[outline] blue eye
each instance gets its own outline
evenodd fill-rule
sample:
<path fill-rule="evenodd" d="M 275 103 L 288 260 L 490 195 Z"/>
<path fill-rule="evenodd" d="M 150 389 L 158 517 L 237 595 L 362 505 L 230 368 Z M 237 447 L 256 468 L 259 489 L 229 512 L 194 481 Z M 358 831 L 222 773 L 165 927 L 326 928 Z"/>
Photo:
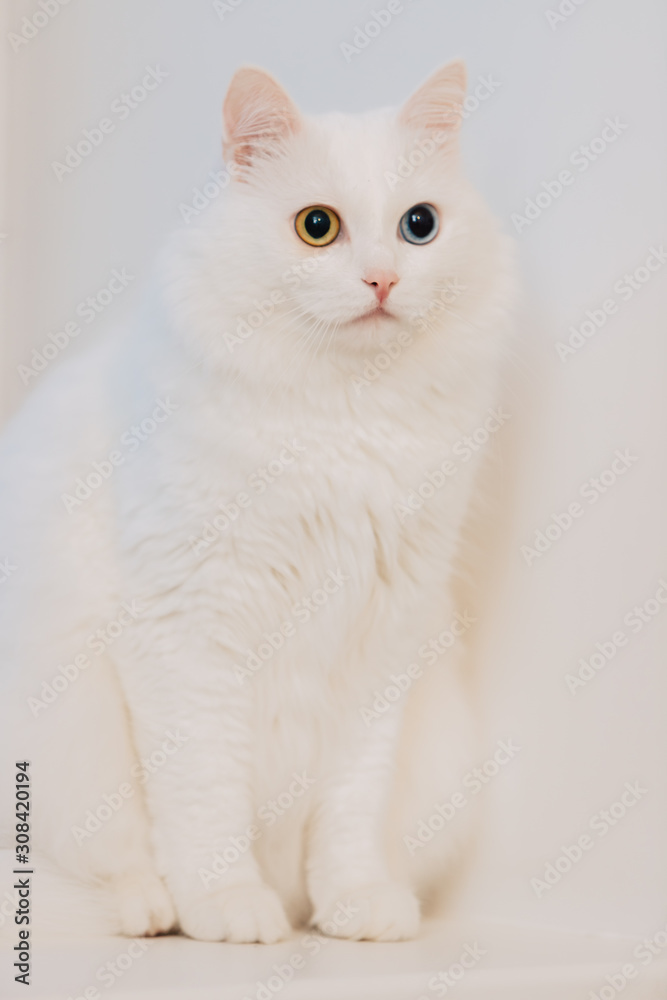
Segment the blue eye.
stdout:
<path fill-rule="evenodd" d="M 439 231 L 439 220 L 437 212 L 433 206 L 425 204 L 418 204 L 409 209 L 402 217 L 399 224 L 399 230 L 403 238 L 408 242 L 414 244 L 426 244 L 433 240 Z"/>

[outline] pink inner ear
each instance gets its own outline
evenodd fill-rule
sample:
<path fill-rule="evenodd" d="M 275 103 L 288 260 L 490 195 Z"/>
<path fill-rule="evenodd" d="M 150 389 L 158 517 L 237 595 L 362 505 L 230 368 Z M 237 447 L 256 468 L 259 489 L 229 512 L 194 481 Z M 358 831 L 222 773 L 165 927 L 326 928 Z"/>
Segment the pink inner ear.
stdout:
<path fill-rule="evenodd" d="M 237 164 L 247 165 L 258 155 L 268 156 L 292 132 L 300 127 L 300 116 L 298 110 L 287 93 L 269 74 L 255 68 L 241 68 L 232 80 L 223 105 L 223 116 L 225 131 L 224 150 L 226 159 L 233 158 Z"/>
<path fill-rule="evenodd" d="M 460 126 L 466 87 L 466 73 L 465 64 L 458 60 L 438 70 L 408 99 L 399 116 L 400 122 L 411 129 L 431 132 L 446 128 L 456 129 Z"/>

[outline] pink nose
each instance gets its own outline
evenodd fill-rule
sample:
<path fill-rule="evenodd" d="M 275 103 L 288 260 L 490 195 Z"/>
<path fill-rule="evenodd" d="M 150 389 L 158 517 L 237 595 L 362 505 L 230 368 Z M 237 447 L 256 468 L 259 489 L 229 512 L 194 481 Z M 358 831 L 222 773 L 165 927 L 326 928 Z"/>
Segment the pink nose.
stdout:
<path fill-rule="evenodd" d="M 394 271 L 388 270 L 376 270 L 368 272 L 362 280 L 374 289 L 377 298 L 380 306 L 386 301 L 392 288 L 398 283 L 399 279 L 398 275 Z"/>

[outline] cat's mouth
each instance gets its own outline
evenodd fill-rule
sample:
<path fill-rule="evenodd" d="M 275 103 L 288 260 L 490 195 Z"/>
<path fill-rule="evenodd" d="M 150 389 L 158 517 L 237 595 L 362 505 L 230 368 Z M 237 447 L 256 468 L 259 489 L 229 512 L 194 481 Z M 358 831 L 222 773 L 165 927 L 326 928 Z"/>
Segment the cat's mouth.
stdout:
<path fill-rule="evenodd" d="M 382 306 L 378 306 L 360 315 L 349 321 L 350 323 L 355 324 L 369 320 L 373 320 L 383 318 L 396 318 Z"/>

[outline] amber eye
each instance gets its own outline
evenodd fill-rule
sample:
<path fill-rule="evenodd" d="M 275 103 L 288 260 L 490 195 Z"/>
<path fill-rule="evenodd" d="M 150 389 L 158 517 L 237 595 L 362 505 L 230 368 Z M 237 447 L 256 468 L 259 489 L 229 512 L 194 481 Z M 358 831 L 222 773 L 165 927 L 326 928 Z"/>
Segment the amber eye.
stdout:
<path fill-rule="evenodd" d="M 340 220 L 333 210 L 320 206 L 311 206 L 300 211 L 295 220 L 295 228 L 297 233 L 302 240 L 312 246 L 325 246 L 334 241 L 340 231 Z"/>

